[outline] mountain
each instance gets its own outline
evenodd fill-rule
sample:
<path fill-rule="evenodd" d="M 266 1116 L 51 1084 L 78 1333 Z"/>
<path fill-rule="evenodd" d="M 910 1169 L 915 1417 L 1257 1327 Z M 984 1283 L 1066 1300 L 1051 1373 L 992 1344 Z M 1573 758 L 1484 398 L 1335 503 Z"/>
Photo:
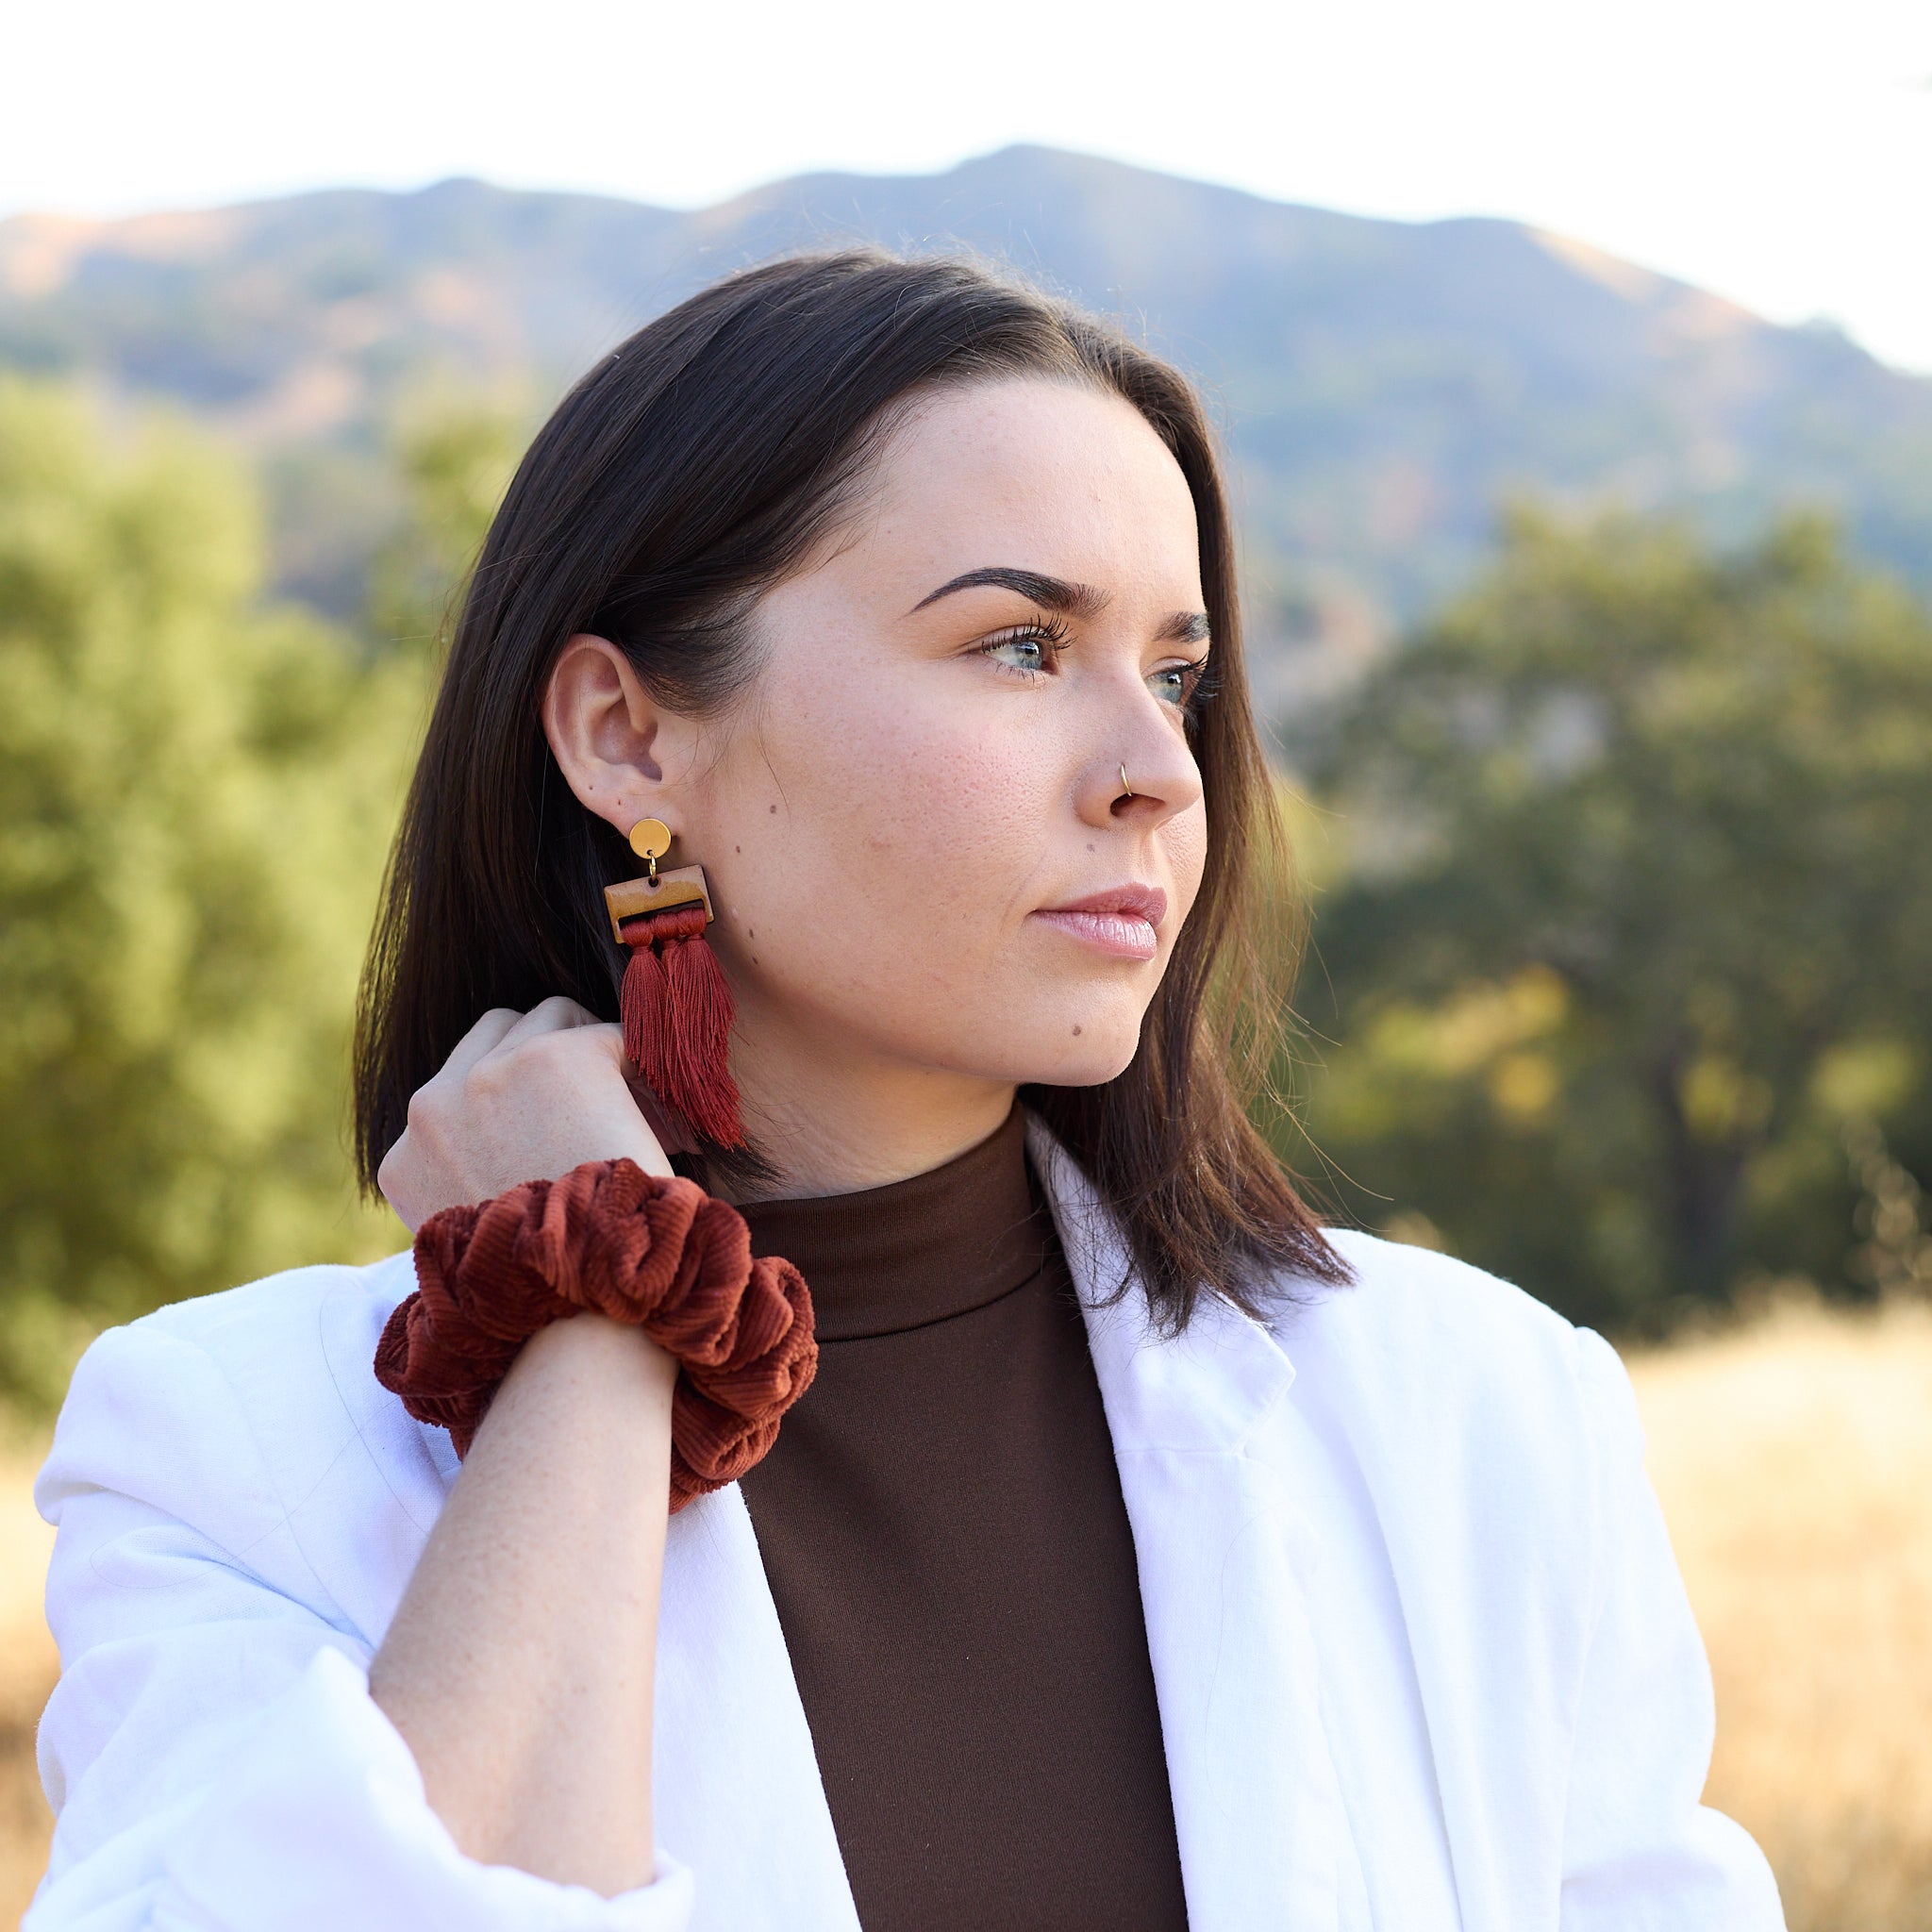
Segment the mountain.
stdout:
<path fill-rule="evenodd" d="M 914 248 L 967 245 L 1125 320 L 1208 385 L 1232 449 L 1264 632 L 1284 662 L 1301 642 L 1368 637 L 1416 613 L 1468 571 L 1508 491 L 1689 508 L 1722 533 L 1742 533 L 1783 504 L 1819 503 L 1840 515 L 1862 548 L 1932 587 L 1932 381 L 1888 369 L 1835 330 L 1776 327 L 1719 298 L 1562 239 L 1501 220 L 1390 223 L 1290 205 L 1069 153 L 1020 146 L 924 177 L 799 176 L 696 212 L 453 180 L 410 194 L 341 190 L 245 206 L 102 223 L 27 215 L 0 223 L 0 363 L 82 374 L 114 393 L 167 396 L 258 451 L 277 491 L 277 542 L 285 587 L 329 606 L 354 606 L 361 568 L 391 509 L 380 477 L 384 435 L 411 397 L 441 385 L 513 384 L 546 399 L 613 341 L 712 275 L 776 251 L 864 238 Z"/>

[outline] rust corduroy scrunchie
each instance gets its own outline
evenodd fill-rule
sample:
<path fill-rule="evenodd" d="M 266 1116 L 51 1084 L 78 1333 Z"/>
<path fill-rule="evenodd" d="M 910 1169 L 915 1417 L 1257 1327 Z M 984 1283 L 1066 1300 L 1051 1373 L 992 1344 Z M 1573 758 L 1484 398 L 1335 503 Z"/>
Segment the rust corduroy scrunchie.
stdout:
<path fill-rule="evenodd" d="M 797 1270 L 783 1259 L 752 1257 L 745 1220 L 687 1178 L 649 1176 L 629 1159 L 585 1163 L 557 1181 L 529 1181 L 480 1205 L 447 1208 L 424 1224 L 413 1243 L 418 1288 L 391 1312 L 377 1347 L 375 1374 L 416 1420 L 448 1428 L 459 1458 L 466 1454 L 493 1395 L 528 1337 L 554 1321 L 590 1310 L 639 1327 L 681 1363 L 674 1396 L 670 1511 L 738 1478 L 771 1449 L 782 1416 L 811 1383 L 817 1361 L 810 1294 Z"/>

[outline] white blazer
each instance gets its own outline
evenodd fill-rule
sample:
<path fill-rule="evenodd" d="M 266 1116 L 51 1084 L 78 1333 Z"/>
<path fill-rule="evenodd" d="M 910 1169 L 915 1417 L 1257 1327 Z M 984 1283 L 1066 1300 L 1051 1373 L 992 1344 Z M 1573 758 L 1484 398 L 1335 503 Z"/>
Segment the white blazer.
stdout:
<path fill-rule="evenodd" d="M 1135 1300 L 1091 1306 L 1124 1266 L 1119 1237 L 1075 1167 L 1034 1121 L 1030 1141 L 1082 1299 L 1135 1543 L 1191 1932 L 1624 1932 L 1782 1926 L 1774 1880 L 1746 1833 L 1699 1804 L 1714 1722 L 1707 1668 L 1650 1488 L 1629 1385 L 1611 1349 L 1508 1286 L 1441 1257 L 1346 1233 L 1335 1239 L 1359 1278 L 1263 1325 L 1215 1300 L 1177 1341 L 1153 1337 Z M 40 1731 L 40 1766 L 58 1827 L 26 1932 L 857 1932 L 858 1921 L 787 1651 L 741 1493 L 729 1487 L 671 1522 L 658 1660 L 654 1805 L 663 1852 L 656 1883 L 613 1899 L 465 1858 L 426 1804 L 410 1752 L 367 1694 L 366 1672 L 458 1468 L 445 1433 L 414 1424 L 371 1374 L 376 1335 L 413 1278 L 407 1254 L 365 1269 L 316 1266 L 168 1308 L 99 1338 L 78 1367 L 36 1495 L 58 1530 L 47 1604 L 65 1668 Z"/>

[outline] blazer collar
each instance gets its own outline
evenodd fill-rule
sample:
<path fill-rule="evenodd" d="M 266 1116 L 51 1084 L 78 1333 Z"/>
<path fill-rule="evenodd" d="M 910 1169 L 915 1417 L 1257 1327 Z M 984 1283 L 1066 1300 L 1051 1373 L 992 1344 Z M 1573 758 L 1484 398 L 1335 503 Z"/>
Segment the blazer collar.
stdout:
<path fill-rule="evenodd" d="M 1028 1140 L 1082 1303 L 1134 1541 L 1149 1656 L 1155 1677 L 1191 1925 L 1197 1932 L 1239 1932 L 1259 1924 L 1319 1932 L 1362 1918 L 1362 1877 L 1324 1725 L 1320 1662 L 1304 1591 L 1320 1555 L 1277 1451 L 1295 1370 L 1272 1332 L 1220 1296 L 1204 1302 L 1181 1337 L 1161 1338 L 1150 1323 L 1117 1225 L 1077 1166 L 1036 1119 Z"/>
<path fill-rule="evenodd" d="M 1050 1204 L 1074 1282 L 1081 1300 L 1117 1453 L 1155 1449 L 1238 1453 L 1285 1401 L 1295 1377 L 1294 1366 L 1272 1331 L 1218 1294 L 1206 1296 L 1180 1337 L 1158 1335 L 1148 1317 L 1117 1222 L 1078 1166 L 1037 1115 L 1028 1115 L 1028 1150 Z"/>

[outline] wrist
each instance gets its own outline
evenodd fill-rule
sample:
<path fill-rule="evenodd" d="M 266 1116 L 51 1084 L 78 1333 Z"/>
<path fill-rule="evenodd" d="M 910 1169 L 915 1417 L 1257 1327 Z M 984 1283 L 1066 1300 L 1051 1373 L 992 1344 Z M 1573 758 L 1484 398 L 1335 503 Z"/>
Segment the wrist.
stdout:
<path fill-rule="evenodd" d="M 595 1124 L 582 1136 L 582 1151 L 575 1160 L 566 1160 L 558 1176 L 583 1162 L 627 1160 L 648 1174 L 666 1179 L 675 1174 L 670 1159 L 640 1112 L 628 1107 L 622 1115 Z"/>
<path fill-rule="evenodd" d="M 488 1463 L 508 1454 L 518 1464 L 554 1464 L 573 1471 L 572 1482 L 596 1481 L 586 1473 L 591 1463 L 621 1487 L 641 1480 L 649 1487 L 656 1468 L 666 1477 L 678 1362 L 645 1336 L 598 1314 L 587 1313 L 557 1319 L 525 1341 L 480 1421 L 465 1463 L 479 1456 Z"/>
<path fill-rule="evenodd" d="M 515 1374 L 527 1361 L 534 1373 L 556 1368 L 633 1382 L 647 1391 L 660 1393 L 667 1409 L 678 1369 L 677 1359 L 635 1324 L 623 1324 L 598 1312 L 588 1310 L 554 1321 L 536 1332 L 525 1343 L 511 1373 Z"/>
<path fill-rule="evenodd" d="M 739 1477 L 770 1449 L 782 1417 L 810 1385 L 817 1359 L 809 1291 L 787 1260 L 753 1257 L 743 1218 L 686 1178 L 655 1179 L 625 1158 L 582 1163 L 559 1180 L 525 1182 L 477 1207 L 447 1210 L 425 1223 L 415 1240 L 418 1289 L 393 1308 L 376 1348 L 375 1375 L 416 1420 L 446 1428 L 461 1459 L 502 1387 L 512 1380 L 552 1416 L 598 1417 L 596 1432 L 636 1423 L 640 1402 L 668 1408 L 673 1449 L 669 1477 L 672 1512 Z"/>

